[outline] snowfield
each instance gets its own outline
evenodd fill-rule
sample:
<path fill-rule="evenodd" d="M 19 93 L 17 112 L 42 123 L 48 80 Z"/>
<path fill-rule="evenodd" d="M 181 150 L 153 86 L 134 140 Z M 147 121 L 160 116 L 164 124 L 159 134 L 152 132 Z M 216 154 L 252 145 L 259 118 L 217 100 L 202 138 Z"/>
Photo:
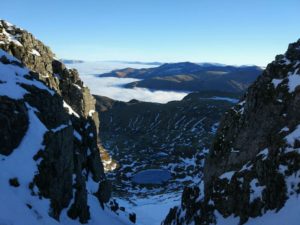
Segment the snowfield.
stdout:
<path fill-rule="evenodd" d="M 160 195 L 155 195 L 148 198 L 134 198 L 129 200 L 123 199 L 118 199 L 118 202 L 127 209 L 136 213 L 137 215 L 137 225 L 160 225 L 165 218 L 171 208 L 180 204 L 181 198 L 181 192 L 176 193 L 171 193 Z"/>

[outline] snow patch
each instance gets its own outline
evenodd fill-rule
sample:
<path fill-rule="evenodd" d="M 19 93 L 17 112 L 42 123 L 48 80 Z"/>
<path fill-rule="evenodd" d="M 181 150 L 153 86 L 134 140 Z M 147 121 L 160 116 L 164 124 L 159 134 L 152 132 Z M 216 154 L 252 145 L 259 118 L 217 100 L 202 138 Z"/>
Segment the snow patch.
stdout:
<path fill-rule="evenodd" d="M 68 105 L 64 100 L 63 102 L 63 107 L 68 109 L 68 113 L 71 115 L 73 115 L 79 118 L 79 115 L 74 111 L 70 105 Z"/>
<path fill-rule="evenodd" d="M 63 124 L 53 129 L 51 129 L 52 133 L 53 131 L 54 133 L 62 130 L 69 126 L 70 125 Z"/>
<path fill-rule="evenodd" d="M 81 87 L 80 86 L 76 84 L 71 84 L 74 86 L 78 89 L 81 90 Z"/>
<path fill-rule="evenodd" d="M 296 128 L 295 130 L 285 137 L 285 139 L 287 143 L 288 144 L 292 146 L 293 146 L 295 141 L 298 140 L 300 140 L 300 123 Z"/>
<path fill-rule="evenodd" d="M 29 70 L 26 68 L 21 67 L 17 65 L 11 64 L 4 64 L 0 61 L 0 96 L 6 96 L 10 98 L 18 100 L 19 99 L 23 99 L 24 95 L 28 93 L 29 92 L 20 85 L 23 84 L 34 86 L 39 89 L 44 90 L 48 92 L 53 96 L 55 92 L 41 82 L 37 80 L 29 80 L 24 76 L 29 74 Z M 15 61 L 19 61 L 12 56 L 10 56 L 6 53 L 2 51 L 1 50 L 0 55 L 4 56 L 9 60 L 12 62 Z"/>
<path fill-rule="evenodd" d="M 75 129 L 73 132 L 74 137 L 75 137 L 80 141 L 82 141 L 82 137 Z"/>
<path fill-rule="evenodd" d="M 215 134 L 216 133 L 220 123 L 218 122 L 217 122 L 213 124 L 211 128 L 211 133 Z"/>
<path fill-rule="evenodd" d="M 265 186 L 259 186 L 259 183 L 257 179 L 253 179 L 250 183 L 251 192 L 250 193 L 250 203 L 254 201 L 255 199 L 260 198 L 261 198 L 262 194 L 262 192 L 265 188 Z"/>
<path fill-rule="evenodd" d="M 88 114 L 91 118 L 92 116 L 95 112 L 95 110 L 90 110 L 88 113 Z"/>
<path fill-rule="evenodd" d="M 290 93 L 294 92 L 296 88 L 300 85 L 300 74 L 292 74 L 294 75 L 289 75 L 288 79 L 288 83 L 289 91 Z"/>
<path fill-rule="evenodd" d="M 280 132 L 285 132 L 289 131 L 289 128 L 287 127 L 285 127 L 281 129 Z"/>
<path fill-rule="evenodd" d="M 9 42 L 13 42 L 15 45 L 20 46 L 24 46 L 17 40 L 19 39 L 15 38 L 17 37 L 9 33 L 3 28 L 3 31 L 2 32 L 6 37 Z"/>
<path fill-rule="evenodd" d="M 127 211 L 129 209 L 137 214 L 137 225 L 161 225 L 161 223 L 165 218 L 171 208 L 175 206 L 180 205 L 181 199 L 181 193 L 179 192 L 177 193 L 171 193 L 159 195 L 155 195 L 148 198 L 138 198 L 129 200 L 121 199 L 117 199 L 121 206 L 125 206 Z"/>
<path fill-rule="evenodd" d="M 290 225 L 298 225 L 300 220 L 300 206 L 299 202 L 300 200 L 299 196 L 291 196 L 287 201 L 285 204 L 283 208 L 281 208 L 277 213 L 276 210 L 266 212 L 262 217 L 253 218 L 249 218 L 249 219 L 246 224 L 249 225 L 281 225 L 285 224 Z"/>
<path fill-rule="evenodd" d="M 272 79 L 272 81 L 271 81 L 275 88 L 275 89 L 282 83 L 283 79 Z"/>
<path fill-rule="evenodd" d="M 263 150 L 258 153 L 257 156 L 263 156 L 262 160 L 265 160 L 267 157 L 269 153 L 269 151 L 267 148 Z"/>
<path fill-rule="evenodd" d="M 224 173 L 220 176 L 218 177 L 221 179 L 226 179 L 231 180 L 232 178 L 232 177 L 236 171 L 231 171 Z"/>
<path fill-rule="evenodd" d="M 33 49 L 29 52 L 32 54 L 40 57 L 41 56 L 39 52 L 35 49 Z"/>

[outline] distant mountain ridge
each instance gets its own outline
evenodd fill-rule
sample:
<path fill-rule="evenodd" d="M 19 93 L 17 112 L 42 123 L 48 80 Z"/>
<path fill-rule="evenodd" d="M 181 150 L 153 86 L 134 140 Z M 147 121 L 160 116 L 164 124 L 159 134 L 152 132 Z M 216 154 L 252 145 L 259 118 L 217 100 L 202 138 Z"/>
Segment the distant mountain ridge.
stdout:
<path fill-rule="evenodd" d="M 261 74 L 262 70 L 259 66 L 233 66 L 218 64 L 203 63 L 199 64 L 188 62 L 182 62 L 180 63 L 167 63 L 158 67 L 143 69 L 126 68 L 99 75 L 99 77 L 108 77 L 131 78 L 143 79 L 143 80 L 134 82 L 125 86 L 128 88 L 140 87 L 158 90 L 169 90 L 192 91 L 213 91 L 236 92 L 242 92 Z"/>

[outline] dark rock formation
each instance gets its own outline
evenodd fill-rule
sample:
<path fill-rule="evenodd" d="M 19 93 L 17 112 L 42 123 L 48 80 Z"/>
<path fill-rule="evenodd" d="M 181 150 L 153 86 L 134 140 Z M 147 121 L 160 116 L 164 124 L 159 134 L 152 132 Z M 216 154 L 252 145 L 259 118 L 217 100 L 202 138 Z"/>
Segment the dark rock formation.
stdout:
<path fill-rule="evenodd" d="M 134 213 L 130 213 L 129 215 L 129 219 L 132 223 L 136 223 L 136 214 Z"/>
<path fill-rule="evenodd" d="M 25 134 L 28 127 L 28 118 L 25 106 L 22 101 L 15 101 L 5 96 L 0 96 L 0 122 L 1 126 L 0 133 L 0 154 L 9 155 L 13 150 L 13 149 L 17 147 Z"/>
<path fill-rule="evenodd" d="M 100 157 L 98 136 L 99 120 L 98 115 L 95 111 L 95 101 L 75 70 L 68 70 L 60 61 L 56 60 L 51 50 L 26 31 L 0 20 L 0 44 L 1 56 L 0 63 L 5 64 L 16 70 L 27 74 L 20 74 L 16 73 L 12 75 L 13 79 L 20 80 L 14 84 L 17 92 L 25 92 L 21 97 L 14 98 L 0 91 L 0 121 L 1 125 L 0 134 L 0 154 L 9 156 L 19 145 L 25 135 L 29 125 L 28 114 L 31 109 L 35 111 L 38 118 L 46 129 L 44 136 L 43 149 L 38 149 L 33 158 L 36 162 L 38 170 L 29 186 L 33 195 L 38 195 L 42 198 L 49 198 L 51 203 L 50 215 L 58 220 L 63 209 L 67 207 L 69 216 L 74 219 L 79 218 L 80 222 L 85 223 L 90 217 L 87 195 L 96 193 L 106 196 L 99 199 L 106 202 L 110 196 L 110 191 L 105 184 L 105 176 Z M 94 189 L 94 193 L 87 189 L 87 185 L 92 182 L 99 186 L 99 191 Z M 4 73 L 4 78 L 0 77 L 0 85 L 10 82 Z"/>
<path fill-rule="evenodd" d="M 19 180 L 18 182 L 18 178 L 14 177 L 16 178 L 13 178 L 9 179 L 9 184 L 14 187 L 19 187 L 20 185 Z"/>
<path fill-rule="evenodd" d="M 106 180 L 106 181 L 100 183 L 100 185 L 97 193 L 96 194 L 96 195 L 101 202 L 106 203 L 110 200 L 111 196 L 112 185 L 110 181 Z"/>
<path fill-rule="evenodd" d="M 276 60 L 269 64 L 264 72 L 248 90 L 246 94 L 237 105 L 227 112 L 221 123 L 205 163 L 204 176 L 204 192 L 199 193 L 193 189 L 186 189 L 183 194 L 181 207 L 172 209 L 163 224 L 192 224 L 216 224 L 215 212 L 218 211 L 223 217 L 234 216 L 239 218 L 239 224 L 245 224 L 249 218 L 262 216 L 269 210 L 280 210 L 288 200 L 300 192 L 300 180 L 298 175 L 300 168 L 299 140 L 300 110 L 300 41 L 289 45 L 287 52 L 283 55 L 276 56 Z"/>

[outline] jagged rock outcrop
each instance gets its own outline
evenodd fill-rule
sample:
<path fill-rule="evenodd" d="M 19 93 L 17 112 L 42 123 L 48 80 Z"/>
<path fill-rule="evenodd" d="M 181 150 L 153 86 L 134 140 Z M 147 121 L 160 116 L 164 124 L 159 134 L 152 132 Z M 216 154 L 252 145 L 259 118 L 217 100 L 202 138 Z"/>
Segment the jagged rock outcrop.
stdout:
<path fill-rule="evenodd" d="M 11 54 L 21 61 L 26 67 L 37 73 L 36 76 L 50 87 L 54 89 L 62 96 L 66 103 L 70 105 L 73 110 L 81 116 L 86 118 L 90 116 L 93 118 L 97 127 L 99 126 L 98 116 L 95 110 L 95 101 L 89 90 L 80 79 L 77 71 L 73 69 L 67 69 L 63 63 L 56 59 L 54 53 L 40 41 L 35 38 L 32 34 L 20 28 L 14 26 L 0 19 L 0 48 Z"/>
<path fill-rule="evenodd" d="M 291 207 L 286 212 L 298 206 L 289 206 L 291 201 L 299 201 L 300 185 L 299 173 L 300 169 L 300 87 L 300 41 L 289 45 L 287 52 L 283 55 L 278 55 L 274 61 L 268 65 L 264 72 L 248 90 L 246 94 L 236 106 L 229 110 L 222 120 L 205 163 L 204 176 L 204 182 L 200 187 L 188 188 L 184 191 L 181 206 L 171 210 L 163 224 L 218 224 L 230 219 L 231 224 L 244 224 L 252 218 L 261 221 L 268 212 L 282 213 L 280 219 L 290 224 L 298 224 L 297 220 L 287 221 L 295 215 L 282 212 L 284 207 Z"/>
<path fill-rule="evenodd" d="M 24 164 L 37 165 L 29 174 L 28 169 L 24 171 L 24 177 L 20 183 L 20 187 L 31 190 L 32 196 L 37 196 L 41 199 L 45 198 L 50 200 L 49 214 L 58 221 L 64 208 L 69 216 L 85 224 L 90 218 L 90 206 L 88 201 L 90 194 L 98 198 L 101 205 L 109 200 L 111 188 L 107 183 L 101 161 L 98 147 L 99 143 L 98 136 L 99 120 L 98 115 L 95 111 L 95 101 L 87 88 L 80 79 L 76 70 L 68 70 L 60 61 L 56 60 L 52 51 L 41 42 L 35 39 L 33 35 L 0 19 L 0 107 L 1 136 L 0 141 L 0 154 L 6 157 L 1 168 L 8 174 L 13 170 L 16 175 L 23 176 L 10 167 L 5 165 L 21 154 L 28 154 L 28 158 L 24 157 Z M 31 203 L 26 203 L 30 209 L 40 211 Z M 35 136 L 39 136 L 42 144 L 35 143 Z M 28 146 L 23 146 L 30 137 Z M 29 133 L 36 128 L 34 134 Z M 9 176 L 10 180 L 15 178 Z"/>

